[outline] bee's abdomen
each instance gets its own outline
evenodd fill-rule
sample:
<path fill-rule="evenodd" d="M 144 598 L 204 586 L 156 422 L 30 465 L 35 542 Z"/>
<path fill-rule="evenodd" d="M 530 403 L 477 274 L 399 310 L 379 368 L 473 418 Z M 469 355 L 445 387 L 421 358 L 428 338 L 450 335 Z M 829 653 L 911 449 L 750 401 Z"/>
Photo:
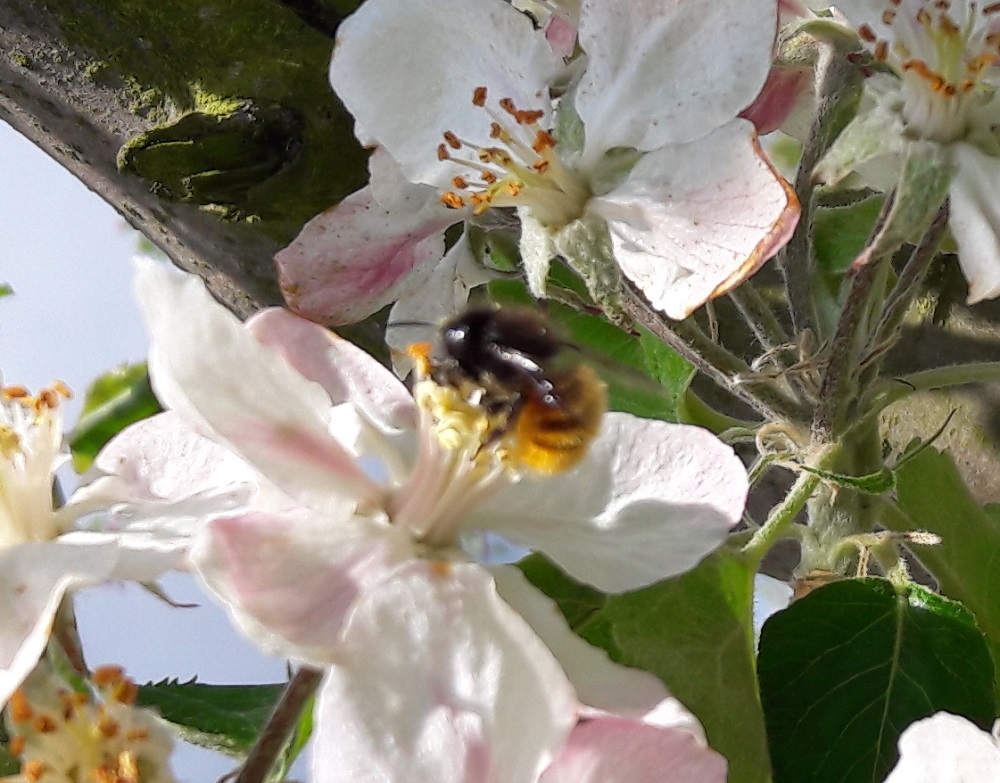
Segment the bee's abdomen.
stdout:
<path fill-rule="evenodd" d="M 557 474 L 570 468 L 582 459 L 599 430 L 602 417 L 607 407 L 607 388 L 589 366 L 579 365 L 553 378 L 553 395 L 556 401 L 552 403 L 535 396 L 526 396 L 518 410 L 515 432 L 513 458 L 523 467 L 542 474 Z"/>

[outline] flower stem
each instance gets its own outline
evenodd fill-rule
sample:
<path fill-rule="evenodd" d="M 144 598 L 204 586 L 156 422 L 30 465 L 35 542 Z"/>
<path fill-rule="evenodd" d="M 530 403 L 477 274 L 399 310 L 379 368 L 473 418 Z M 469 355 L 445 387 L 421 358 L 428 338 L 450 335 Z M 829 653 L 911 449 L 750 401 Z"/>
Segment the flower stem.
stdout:
<path fill-rule="evenodd" d="M 754 334 L 758 341 L 766 352 L 773 351 L 779 347 L 790 342 L 789 337 L 769 306 L 757 290 L 747 281 L 729 292 L 728 295 Z"/>
<path fill-rule="evenodd" d="M 902 271 L 895 287 L 885 303 L 880 319 L 866 347 L 866 355 L 862 362 L 863 370 L 861 386 L 865 387 L 877 377 L 882 358 L 898 340 L 905 315 L 936 254 L 947 227 L 948 217 L 947 201 L 939 210 Z"/>
<path fill-rule="evenodd" d="M 815 66 L 818 102 L 817 113 L 801 155 L 794 184 L 794 189 L 800 204 L 800 218 L 790 241 L 776 256 L 776 261 L 783 275 L 794 332 L 798 334 L 807 329 L 816 330 L 818 320 L 814 311 L 811 291 L 817 277 L 812 246 L 814 193 L 813 173 L 816 166 L 851 117 L 860 98 L 862 78 L 857 68 L 833 46 L 825 46 Z"/>
<path fill-rule="evenodd" d="M 765 523 L 756 531 L 751 539 L 742 549 L 742 553 L 747 559 L 759 562 L 776 541 L 785 535 L 787 530 L 812 496 L 822 479 L 817 473 L 802 470 L 792 487 L 784 499 L 772 509 Z M 823 470 L 833 461 L 841 448 L 836 444 L 826 444 L 808 467 Z"/>
<path fill-rule="evenodd" d="M 869 249 L 875 246 L 892 211 L 894 198 L 891 194 L 886 198 L 881 212 L 872 230 L 868 244 L 859 256 L 867 261 L 853 269 L 850 289 L 840 315 L 834 335 L 827 348 L 828 356 L 812 426 L 813 440 L 822 443 L 829 442 L 839 434 L 850 400 L 857 400 L 858 392 L 856 386 L 858 379 L 857 361 L 869 335 L 871 312 L 876 299 L 880 296 L 878 281 L 884 280 L 891 254 L 886 250 L 869 258 Z"/>
<path fill-rule="evenodd" d="M 806 421 L 806 413 L 803 407 L 778 388 L 771 379 L 759 379 L 746 362 L 723 347 L 711 341 L 691 319 L 669 322 L 650 305 L 630 281 L 626 281 L 622 305 L 625 313 L 633 320 L 647 329 L 727 391 L 750 406 L 765 418 L 772 421 L 789 420 L 800 423 Z"/>
<path fill-rule="evenodd" d="M 293 675 L 253 748 L 252 748 L 233 783 L 263 783 L 271 773 L 279 756 L 282 752 L 297 724 L 304 707 L 315 692 L 322 678 L 322 671 L 308 667 L 302 667 Z"/>

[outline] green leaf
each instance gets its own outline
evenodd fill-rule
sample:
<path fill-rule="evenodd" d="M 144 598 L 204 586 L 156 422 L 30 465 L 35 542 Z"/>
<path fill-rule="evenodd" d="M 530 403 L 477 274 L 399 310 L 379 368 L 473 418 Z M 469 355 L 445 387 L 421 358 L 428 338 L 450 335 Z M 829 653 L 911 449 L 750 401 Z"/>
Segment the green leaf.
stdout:
<path fill-rule="evenodd" d="M 897 760 L 897 738 L 904 728 L 914 721 L 942 710 L 966 717 L 986 729 L 994 718 L 993 667 L 987 646 L 969 611 L 917 585 L 896 589 L 885 579 L 865 579 L 839 582 L 822 587 L 766 621 L 760 638 L 758 670 L 774 773 L 774 783 L 861 783 L 882 781 Z"/>
<path fill-rule="evenodd" d="M 815 210 L 813 245 L 818 273 L 814 282 L 811 293 L 817 313 L 825 324 L 824 333 L 832 332 L 840 313 L 841 304 L 840 292 L 843 279 L 855 259 L 863 250 L 884 202 L 884 195 L 877 194 L 844 206 L 822 208 Z"/>
<path fill-rule="evenodd" d="M 137 702 L 139 706 L 156 708 L 163 719 L 174 725 L 185 740 L 194 744 L 239 757 L 245 754 L 254 745 L 274 706 L 284 691 L 285 684 L 251 685 L 212 685 L 195 682 L 180 683 L 175 680 L 164 681 L 140 687 Z"/>
<path fill-rule="evenodd" d="M 561 326 L 571 344 L 584 350 L 584 359 L 594 365 L 608 386 L 610 409 L 632 413 L 641 417 L 678 421 L 677 408 L 694 374 L 694 368 L 684 359 L 660 341 L 648 334 L 636 335 L 630 334 L 611 324 L 599 315 L 592 315 L 553 301 L 547 301 L 546 306 L 550 319 Z M 500 304 L 535 306 L 522 283 L 513 281 L 499 281 L 489 285 L 491 297 Z"/>
<path fill-rule="evenodd" d="M 932 449 L 927 449 L 900 468 L 897 477 L 899 506 L 913 525 L 904 525 L 907 520 L 883 519 L 883 524 L 898 532 L 906 532 L 902 527 L 929 531 L 940 535 L 943 543 L 914 550 L 923 564 L 935 577 L 942 593 L 963 603 L 975 616 L 978 626 L 985 633 L 997 672 L 1000 672 L 1000 603 L 997 599 L 997 588 L 1000 578 L 1000 506 L 980 506 L 967 489 L 951 457 Z M 993 686 L 1000 701 L 1000 680 Z"/>
<path fill-rule="evenodd" d="M 115 435 L 130 424 L 156 414 L 162 410 L 152 391 L 145 363 L 120 367 L 99 377 L 88 389 L 80 419 L 69 438 L 74 468 L 77 472 L 82 473 L 90 466 L 99 450 Z"/>
<path fill-rule="evenodd" d="M 6 746 L 0 746 L 0 775 L 5 776 L 9 776 L 16 775 L 20 770 L 20 759 L 12 755 Z"/>
<path fill-rule="evenodd" d="M 590 642 L 605 649 L 616 661 L 653 672 L 703 723 L 710 745 L 729 759 L 729 783 L 761 783 L 768 780 L 768 758 L 764 727 L 755 681 L 752 624 L 752 571 L 728 552 L 720 551 L 707 558 L 692 572 L 633 593 L 607 596 L 577 584 L 537 555 L 528 558 L 520 564 L 529 580 L 557 602 L 573 629 Z"/>

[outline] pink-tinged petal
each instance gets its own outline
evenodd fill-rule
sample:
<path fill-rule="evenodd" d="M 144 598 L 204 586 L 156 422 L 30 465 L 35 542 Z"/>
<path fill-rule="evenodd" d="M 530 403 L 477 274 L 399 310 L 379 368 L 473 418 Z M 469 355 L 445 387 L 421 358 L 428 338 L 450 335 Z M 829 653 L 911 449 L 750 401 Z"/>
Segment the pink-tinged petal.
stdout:
<path fill-rule="evenodd" d="M 900 759 L 884 783 L 994 783 L 1000 779 L 1000 751 L 996 738 L 962 717 L 941 712 L 912 724 L 901 735 L 898 742 Z"/>
<path fill-rule="evenodd" d="M 175 412 L 165 412 L 131 425 L 118 434 L 100 451 L 87 477 L 88 483 L 78 489 L 64 507 L 65 512 L 75 517 L 96 511 L 110 511 L 110 525 L 184 535 L 189 533 L 204 517 L 246 507 L 258 493 L 260 474 L 229 450 L 194 432 Z"/>
<path fill-rule="evenodd" d="M 771 63 L 772 47 L 777 27 L 777 6 L 775 0 L 715 0 L 706 4 L 681 0 L 584 0 L 581 11 L 580 42 L 589 59 L 581 81 L 576 106 L 586 128 L 586 141 L 589 158 L 615 147 L 631 147 L 644 151 L 697 139 L 728 123 L 755 98 L 764 83 Z M 707 162 L 700 153 L 696 163 Z"/>
<path fill-rule="evenodd" d="M 321 323 L 341 325 L 360 321 L 396 299 L 416 275 L 427 272 L 422 268 L 440 258 L 444 251 L 443 230 L 463 218 L 463 213 L 450 210 L 440 203 L 434 189 L 406 184 L 391 204 L 376 202 L 370 186 L 358 191 L 336 206 L 310 220 L 291 244 L 275 256 L 282 292 L 289 306 L 299 314 Z"/>
<path fill-rule="evenodd" d="M 668 693 L 661 680 L 651 673 L 617 664 L 610 659 L 606 651 L 590 644 L 570 629 L 565 617 L 554 602 L 531 584 L 517 567 L 503 566 L 492 569 L 500 596 L 528 623 L 557 659 L 575 688 L 579 701 L 587 705 L 628 717 L 642 717 L 668 698 Z"/>
<path fill-rule="evenodd" d="M 360 348 L 326 329 L 281 308 L 270 308 L 254 315 L 246 323 L 246 328 L 260 341 L 285 358 L 301 375 L 322 385 L 334 404 L 349 402 L 382 429 L 412 429 L 416 427 L 417 412 L 412 396 L 392 373 Z"/>
<path fill-rule="evenodd" d="M 0 690 L 0 704 L 4 704 L 36 664 L 47 643 L 55 613 L 67 590 L 98 584 L 111 579 L 134 579 L 149 583 L 177 564 L 184 552 L 181 547 L 135 540 L 124 546 L 118 536 L 95 533 L 72 533 L 55 541 L 23 544 L 0 551 Z"/>
<path fill-rule="evenodd" d="M 956 167 L 950 190 L 950 225 L 959 249 L 959 263 L 969 285 L 968 304 L 998 297 L 1000 293 L 1000 208 L 996 196 L 996 184 L 1000 179 L 1000 160 L 966 144 L 959 144 L 954 147 Z"/>
<path fill-rule="evenodd" d="M 398 563 L 413 556 L 411 541 L 392 527 L 352 517 L 350 508 L 345 508 L 339 516 L 320 516 L 303 509 L 276 514 L 257 513 L 217 519 L 207 524 L 192 549 L 191 560 L 209 587 L 223 601 L 242 630 L 271 652 L 321 664 L 328 661 L 359 598 L 391 575 Z"/>
<path fill-rule="evenodd" d="M 638 721 L 607 716 L 581 721 L 573 731 L 559 755 L 540 779 L 540 783 L 726 783 L 727 763 L 721 755 L 705 746 L 693 735 L 681 729 L 665 729 Z"/>
<path fill-rule="evenodd" d="M 197 430 L 229 446 L 291 497 L 320 511 L 331 503 L 337 508 L 341 496 L 363 499 L 378 498 L 380 491 L 358 465 L 352 449 L 361 429 L 328 433 L 332 415 L 330 399 L 320 386 L 297 373 L 285 360 L 253 337 L 232 314 L 212 299 L 198 278 L 148 262 L 139 263 L 136 290 L 152 337 L 149 361 L 152 383 L 163 405 L 177 412 Z"/>
<path fill-rule="evenodd" d="M 455 175 L 468 176 L 468 169 L 453 162 L 439 162 L 436 152 L 446 130 L 485 147 L 496 143 L 489 136 L 492 116 L 472 103 L 474 90 L 487 86 L 490 107 L 503 98 L 511 98 L 518 109 L 551 111 L 546 85 L 562 65 L 541 32 L 534 30 L 530 19 L 502 0 L 483 0 L 473 3 L 462 0 L 370 0 L 340 25 L 330 71 L 330 83 L 365 133 L 377 140 L 403 168 L 409 180 L 451 190 Z"/>
<path fill-rule="evenodd" d="M 642 157 L 622 186 L 592 201 L 590 209 L 607 220 L 616 259 L 625 275 L 633 281 L 655 308 L 675 319 L 683 319 L 709 299 L 727 292 L 749 277 L 790 238 L 799 217 L 799 204 L 789 184 L 775 171 L 756 140 L 752 124 L 745 120 L 736 120 L 708 136 L 690 144 L 666 146 Z"/>
<path fill-rule="evenodd" d="M 752 122 L 761 136 L 781 128 L 785 129 L 793 112 L 811 116 L 815 109 L 812 69 L 807 67 L 798 68 L 790 67 L 772 67 L 761 91 L 750 106 L 742 111 L 739 116 Z M 794 122 L 795 128 L 805 124 L 800 120 Z"/>
<path fill-rule="evenodd" d="M 605 415 L 602 429 L 583 462 L 565 474 L 538 480 L 524 479 L 480 508 L 468 526 L 493 530 L 512 541 L 546 554 L 570 575 L 605 592 L 627 592 L 689 570 L 724 541 L 731 529 L 740 521 L 749 487 L 744 467 L 732 449 L 709 432 L 698 427 L 641 419 L 628 414 L 610 413 Z"/>
<path fill-rule="evenodd" d="M 490 575 L 475 565 L 414 562 L 367 596 L 357 608 L 317 702 L 313 778 L 316 783 L 350 783 L 379 780 L 418 783 L 523 783 L 537 778 L 576 721 L 576 702 L 570 687 L 554 658 L 524 621 L 497 596 Z"/>

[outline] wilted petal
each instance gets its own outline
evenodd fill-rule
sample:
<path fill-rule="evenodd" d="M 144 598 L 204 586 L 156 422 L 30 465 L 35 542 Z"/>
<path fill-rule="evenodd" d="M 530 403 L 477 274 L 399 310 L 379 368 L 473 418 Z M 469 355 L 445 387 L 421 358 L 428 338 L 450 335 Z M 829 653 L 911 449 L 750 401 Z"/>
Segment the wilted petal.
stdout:
<path fill-rule="evenodd" d="M 541 783 L 725 783 L 727 776 L 727 763 L 721 755 L 705 746 L 692 734 L 682 729 L 663 728 L 638 721 L 609 716 L 580 721 L 551 767 L 541 777 Z"/>
<path fill-rule="evenodd" d="M 216 436 L 292 497 L 318 509 L 339 505 L 340 497 L 377 498 L 379 489 L 363 472 L 350 448 L 362 429 L 352 432 L 343 427 L 334 438 L 328 431 L 333 413 L 330 400 L 321 387 L 297 373 L 283 358 L 256 340 L 234 316 L 212 299 L 198 278 L 145 261 L 140 262 L 135 287 L 152 337 L 149 362 L 152 385 L 163 403 L 205 434 Z"/>
<path fill-rule="evenodd" d="M 462 138 L 489 146 L 491 117 L 472 103 L 475 88 L 487 86 L 493 99 L 511 98 L 519 109 L 550 111 L 547 83 L 561 65 L 541 31 L 534 30 L 530 19 L 502 0 L 483 0 L 473 3 L 462 0 L 370 0 L 340 25 L 330 71 L 331 85 L 362 128 L 398 161 L 410 181 L 449 188 L 452 177 L 469 173 L 455 163 L 438 161 L 436 150 L 447 130 Z"/>
<path fill-rule="evenodd" d="M 686 571 L 721 544 L 741 518 L 749 485 L 744 467 L 731 448 L 702 428 L 642 419 L 627 414 L 609 413 L 604 418 L 602 429 L 583 462 L 565 474 L 534 480 L 527 478 L 503 492 L 478 511 L 469 526 L 490 530 L 547 555 L 570 575 L 607 593 L 632 590 Z"/>
<path fill-rule="evenodd" d="M 559 662 L 575 688 L 579 701 L 589 706 L 630 717 L 641 717 L 669 697 L 661 680 L 651 673 L 617 664 L 610 659 L 606 651 L 589 643 L 570 629 L 564 616 L 554 601 L 532 585 L 518 568 L 511 566 L 493 568 L 498 592 L 534 630 Z"/>
<path fill-rule="evenodd" d="M 522 619 L 497 596 L 490 576 L 474 565 L 412 562 L 359 604 L 318 700 L 313 779 L 317 783 L 352 783 L 359 780 L 404 780 L 410 783 L 523 783 L 537 778 L 576 720 L 576 703 L 569 685 L 553 657 Z"/>
<path fill-rule="evenodd" d="M 763 85 L 771 63 L 772 46 L 777 27 L 777 6 L 774 0 L 715 0 L 706 4 L 676 0 L 585 0 L 582 5 L 579 38 L 588 60 L 575 105 L 586 126 L 587 150 L 599 153 L 615 147 L 632 147 L 646 152 L 668 144 L 688 143 L 727 123 L 752 102 Z M 700 151 L 690 163 L 696 167 L 710 163 L 710 153 Z"/>
<path fill-rule="evenodd" d="M 688 144 L 666 146 L 642 157 L 621 187 L 591 201 L 591 209 L 608 221 L 614 252 L 624 275 L 634 282 L 654 307 L 675 319 L 683 319 L 710 298 L 730 290 L 752 274 L 789 239 L 798 219 L 799 207 L 791 187 L 776 173 L 757 143 L 751 122 L 737 119 L 707 137 Z"/>
<path fill-rule="evenodd" d="M 1000 751 L 996 738 L 962 717 L 940 712 L 928 718 L 917 721 L 904 730 L 899 739 L 900 760 L 886 779 L 885 783 L 996 783 L 1000 778 Z"/>
<path fill-rule="evenodd" d="M 954 147 L 956 167 L 950 190 L 950 225 L 959 249 L 958 260 L 969 285 L 968 304 L 1000 296 L 1000 208 L 996 195 L 996 185 L 1000 178 L 1000 158 L 988 155 L 969 145 L 959 144 Z"/>
<path fill-rule="evenodd" d="M 340 516 L 320 516 L 304 509 L 276 514 L 255 513 L 208 522 L 194 547 L 190 558 L 204 580 L 229 608 L 239 626 L 270 652 L 317 663 L 328 662 L 358 597 L 389 577 L 398 562 L 414 556 L 412 542 L 395 528 L 352 517 L 350 508 L 345 508 Z"/>
<path fill-rule="evenodd" d="M 394 300 L 413 283 L 412 276 L 430 273 L 429 265 L 441 257 L 444 250 L 443 230 L 462 219 L 462 214 L 448 209 L 440 202 L 434 189 L 401 181 L 392 201 L 387 203 L 376 201 L 370 186 L 350 195 L 339 204 L 311 219 L 291 244 L 276 255 L 281 288 L 288 305 L 296 312 L 321 323 L 339 325 L 360 321 Z"/>

